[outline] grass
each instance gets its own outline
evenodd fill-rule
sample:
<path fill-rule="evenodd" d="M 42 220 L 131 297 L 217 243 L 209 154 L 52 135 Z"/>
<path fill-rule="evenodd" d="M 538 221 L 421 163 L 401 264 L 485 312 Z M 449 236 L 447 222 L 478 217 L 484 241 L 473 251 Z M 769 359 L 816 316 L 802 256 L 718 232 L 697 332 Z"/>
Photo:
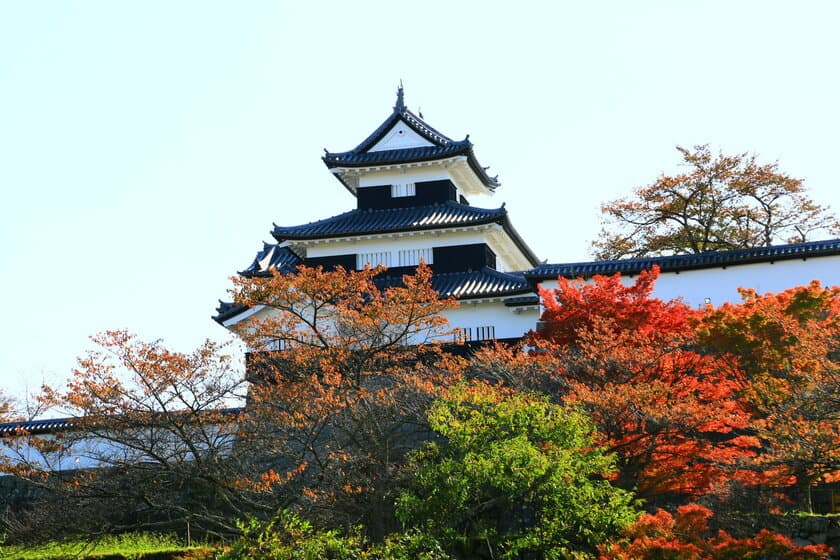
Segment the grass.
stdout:
<path fill-rule="evenodd" d="M 78 540 L 63 542 L 54 542 L 32 546 L 0 546 L 0 559 L 38 560 L 48 560 L 113 558 L 140 559 L 149 556 L 157 558 L 163 557 L 168 553 L 182 553 L 200 548 L 187 546 L 175 536 L 146 533 L 130 533 L 116 536 L 107 536 L 97 540 L 85 541 Z"/>

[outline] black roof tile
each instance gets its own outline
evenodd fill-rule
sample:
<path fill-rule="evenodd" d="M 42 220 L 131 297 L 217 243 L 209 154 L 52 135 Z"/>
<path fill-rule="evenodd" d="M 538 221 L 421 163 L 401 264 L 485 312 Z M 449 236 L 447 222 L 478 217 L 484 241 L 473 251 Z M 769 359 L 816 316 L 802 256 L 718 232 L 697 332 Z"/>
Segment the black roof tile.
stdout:
<path fill-rule="evenodd" d="M 216 309 L 217 314 L 211 318 L 221 324 L 222 324 L 229 319 L 247 310 L 247 306 L 242 305 L 231 302 L 226 302 L 219 299 L 219 304 Z"/>
<path fill-rule="evenodd" d="M 512 306 L 518 305 L 537 304 L 538 300 L 530 284 L 521 273 L 505 273 L 485 267 L 481 269 L 461 272 L 442 273 L 432 274 L 432 287 L 442 298 L 453 297 L 459 300 L 511 296 L 525 296 L 512 298 L 505 301 L 506 306 L 510 300 Z M 246 307 L 224 302 L 216 310 L 220 313 L 214 318 L 217 322 L 221 323 L 248 309 Z M 402 285 L 402 276 L 388 276 L 386 271 L 386 275 L 375 277 L 375 284 L 381 289 Z"/>
<path fill-rule="evenodd" d="M 76 429 L 76 423 L 80 418 L 68 417 L 65 418 L 45 419 L 23 421 L 16 421 L 0 423 L 0 437 L 7 437 L 25 434 L 36 435 L 65 432 Z M 208 412 L 220 413 L 224 415 L 240 414 L 244 409 L 240 407 L 229 408 L 208 410 Z M 165 414 L 183 414 L 188 412 L 175 411 Z"/>
<path fill-rule="evenodd" d="M 0 437 L 11 436 L 24 433 L 36 435 L 40 434 L 67 431 L 73 427 L 74 418 L 59 418 L 53 419 L 22 421 L 0 423 Z"/>
<path fill-rule="evenodd" d="M 275 269 L 281 272 L 293 272 L 297 266 L 303 263 L 302 259 L 287 247 L 276 244 L 263 243 L 263 249 L 256 256 L 251 265 L 239 273 L 245 275 L 254 275 L 264 273 L 271 269 Z"/>
<path fill-rule="evenodd" d="M 506 222 L 507 212 L 504 208 L 492 209 L 482 209 L 449 201 L 444 203 L 417 207 L 379 209 L 354 210 L 332 217 L 302 225 L 285 227 L 275 225 L 272 235 L 279 241 L 316 239 L 404 231 L 423 230 Z"/>
<path fill-rule="evenodd" d="M 569 278 L 582 277 L 586 278 L 595 275 L 610 275 L 618 272 L 624 274 L 636 274 L 657 264 L 662 272 L 668 272 L 740 265 L 781 260 L 802 259 L 821 256 L 840 255 L 840 239 L 828 240 L 724 251 L 717 251 L 694 254 L 641 258 L 554 264 L 544 263 L 524 273 L 527 279 L 534 281 L 556 278 L 560 276 Z"/>
<path fill-rule="evenodd" d="M 445 273 L 440 273 L 432 275 L 432 287 L 438 292 L 441 297 L 453 297 L 460 300 L 526 294 L 531 294 L 533 290 L 529 283 L 520 275 L 500 272 L 486 267 L 481 269 L 472 271 Z M 402 276 L 384 276 L 376 278 L 375 282 L 380 288 L 401 285 L 402 281 Z"/>
<path fill-rule="evenodd" d="M 428 161 L 461 155 L 468 155 L 471 149 L 471 145 L 468 141 L 452 142 L 445 146 L 429 146 L 361 153 L 347 152 L 339 154 L 326 154 L 323 159 L 328 167 L 362 167 L 402 163 Z"/>

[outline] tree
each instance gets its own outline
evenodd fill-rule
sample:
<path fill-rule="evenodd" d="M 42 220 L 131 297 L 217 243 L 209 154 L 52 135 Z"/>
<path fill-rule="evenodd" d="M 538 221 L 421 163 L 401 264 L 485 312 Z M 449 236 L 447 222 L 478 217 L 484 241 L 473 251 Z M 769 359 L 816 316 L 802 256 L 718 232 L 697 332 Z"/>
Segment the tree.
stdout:
<path fill-rule="evenodd" d="M 708 521 L 714 515 L 706 508 L 696 504 L 687 504 L 678 508 L 676 517 L 661 509 L 655 513 L 642 515 L 627 531 L 625 538 L 602 546 L 600 560 L 633 560 L 641 558 L 652 558 L 664 560 L 757 560 L 775 558 L 791 560 L 822 560 L 830 551 L 830 547 L 823 545 L 798 546 L 788 537 L 763 529 L 753 537 L 735 538 L 722 529 L 716 533 L 709 531 Z"/>
<path fill-rule="evenodd" d="M 646 499 L 662 494 L 700 495 L 732 478 L 739 460 L 753 454 L 758 440 L 743 433 L 751 420 L 738 395 L 745 385 L 739 371 L 711 356 L 698 353 L 691 318 L 695 312 L 679 301 L 664 302 L 650 296 L 659 271 L 656 267 L 641 274 L 632 285 L 623 286 L 620 275 L 594 277 L 591 285 L 560 278 L 558 289 L 540 291 L 545 310 L 541 318 L 542 329 L 534 336 L 539 353 L 551 353 L 556 361 L 557 398 L 579 405 L 591 416 L 601 435 L 601 442 L 618 455 L 621 487 L 635 489 Z"/>
<path fill-rule="evenodd" d="M 597 259 L 611 259 L 691 253 L 765 246 L 780 242 L 803 242 L 816 232 L 840 232 L 840 222 L 823 207 L 815 203 L 806 196 L 802 181 L 780 172 L 777 163 L 759 164 L 755 155 L 744 153 L 728 156 L 723 154 L 713 155 L 708 145 L 698 145 L 692 150 L 677 146 L 688 172 L 672 176 L 662 175 L 650 185 L 636 189 L 632 197 L 618 199 L 604 204 L 601 210 L 605 217 L 600 238 L 592 244 Z"/>
<path fill-rule="evenodd" d="M 281 346 L 287 350 L 252 354 L 252 384 L 249 395 L 249 414 L 243 430 L 272 461 L 262 479 L 252 482 L 282 493 L 284 507 L 293 505 L 324 525 L 363 525 L 376 541 L 397 527 L 393 505 L 402 483 L 409 477 L 405 456 L 430 434 L 424 411 L 438 393 L 459 380 L 460 365 L 433 343 L 445 333 L 446 320 L 440 312 L 456 304 L 451 300 L 441 300 L 431 286 L 431 270 L 423 264 L 399 284 L 381 289 L 376 285 L 383 268 L 346 271 L 340 267 L 333 271 L 301 267 L 292 275 L 275 272 L 265 276 L 235 278 L 234 301 L 261 311 L 241 323 L 238 331 L 250 348 L 268 350 Z"/>
<path fill-rule="evenodd" d="M 142 528 L 191 531 L 195 534 L 236 534 L 236 519 L 251 516 L 267 519 L 290 506 L 327 526 L 364 524 L 376 540 L 397 526 L 393 504 L 407 473 L 405 455 L 428 434 L 424 411 L 436 394 L 459 379 L 459 361 L 447 358 L 435 344 L 415 345 L 408 342 L 431 341 L 446 323 L 440 312 L 454 303 L 440 300 L 431 286 L 429 267 L 421 266 L 398 285 L 379 290 L 374 279 L 383 270 L 331 271 L 302 267 L 294 274 L 272 274 L 234 279 L 234 300 L 257 311 L 239 325 L 239 332 L 251 350 L 248 374 L 233 366 L 217 345 L 208 342 L 191 354 L 172 352 L 158 342 L 143 342 L 123 331 L 109 332 L 94 338 L 100 349 L 81 359 L 65 391 L 46 388 L 41 400 L 71 417 L 69 428 L 57 436 L 22 433 L 2 441 L 17 458 L 2 468 L 45 491 L 44 498 L 74 509 L 76 529 L 83 532 Z M 258 352 L 276 348 L 281 340 L 287 352 Z M 32 519 L 43 527 L 50 519 Z"/>
<path fill-rule="evenodd" d="M 585 551 L 594 552 L 596 545 L 615 535 L 636 517 L 632 495 L 613 486 L 607 479 L 614 469 L 613 458 L 595 445 L 593 427 L 586 417 L 577 410 L 552 404 L 546 398 L 524 393 L 509 393 L 479 382 L 459 387 L 434 404 L 429 412 L 429 421 L 442 441 L 429 443 L 413 457 L 416 471 L 414 488 L 400 497 L 400 515 L 404 522 L 442 540 L 467 557 L 518 558 L 539 554 L 554 558 L 582 558 Z"/>
<path fill-rule="evenodd" d="M 244 397 L 244 380 L 221 346 L 208 341 L 191 354 L 168 351 L 159 341 L 144 342 L 124 331 L 108 331 L 93 338 L 98 348 L 79 360 L 79 365 L 64 391 L 45 387 L 39 399 L 55 413 L 68 415 L 67 428 L 55 435 L 21 432 L 2 440 L 10 460 L 2 465 L 2 471 L 27 481 L 39 498 L 27 512 L 11 520 L 13 532 L 19 537 L 34 529 L 34 536 L 43 539 L 64 531 L 97 533 L 139 528 L 200 533 L 226 533 L 236 529 L 232 518 L 254 510 L 250 496 L 238 487 L 237 481 L 254 466 L 249 457 L 233 454 L 241 410 L 232 407 Z M 75 511 L 72 518 L 56 513 L 56 508 Z"/>
<path fill-rule="evenodd" d="M 633 283 L 625 285 L 620 274 L 610 276 L 594 275 L 592 283 L 585 283 L 581 280 L 571 281 L 563 277 L 558 277 L 558 287 L 554 289 L 538 288 L 543 308 L 536 340 L 547 340 L 559 346 L 573 346 L 580 343 L 583 337 L 597 325 L 608 325 L 615 333 L 632 332 L 644 337 L 661 337 L 673 333 L 683 333 L 689 330 L 689 318 L 695 313 L 686 304 L 678 300 L 666 302 L 652 296 L 655 283 L 659 276 L 659 267 L 655 266 L 648 270 L 642 271 Z"/>
<path fill-rule="evenodd" d="M 699 321 L 698 330 L 700 342 L 712 351 L 733 356 L 745 372 L 749 381 L 743 394 L 754 417 L 752 424 L 763 442 L 764 450 L 756 459 L 758 469 L 777 473 L 777 483 L 794 476 L 799 485 L 800 505 L 807 511 L 811 510 L 810 489 L 816 482 L 839 479 L 840 475 L 840 354 L 837 349 L 840 344 L 840 288 L 825 288 L 816 280 L 809 285 L 792 288 L 779 293 L 758 295 L 754 290 L 741 290 L 743 304 L 725 304 L 717 309 L 709 309 Z"/>

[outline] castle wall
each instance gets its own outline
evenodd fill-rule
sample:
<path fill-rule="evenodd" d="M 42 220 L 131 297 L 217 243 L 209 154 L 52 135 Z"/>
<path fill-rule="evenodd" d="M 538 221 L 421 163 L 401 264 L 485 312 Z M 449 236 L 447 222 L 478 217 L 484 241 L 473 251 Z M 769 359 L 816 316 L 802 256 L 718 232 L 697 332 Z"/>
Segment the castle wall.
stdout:
<path fill-rule="evenodd" d="M 699 307 L 708 302 L 716 306 L 726 302 L 740 302 L 741 298 L 737 291 L 738 287 L 753 288 L 759 293 L 779 292 L 792 287 L 809 284 L 812 280 L 818 280 L 827 286 L 840 285 L 840 255 L 801 259 L 796 259 L 674 272 L 661 273 L 654 290 L 654 295 L 664 300 L 681 298 L 692 307 Z M 559 282 L 555 280 L 546 280 L 540 284 L 547 288 L 555 288 Z M 621 281 L 626 285 L 635 282 L 635 276 L 624 276 Z"/>

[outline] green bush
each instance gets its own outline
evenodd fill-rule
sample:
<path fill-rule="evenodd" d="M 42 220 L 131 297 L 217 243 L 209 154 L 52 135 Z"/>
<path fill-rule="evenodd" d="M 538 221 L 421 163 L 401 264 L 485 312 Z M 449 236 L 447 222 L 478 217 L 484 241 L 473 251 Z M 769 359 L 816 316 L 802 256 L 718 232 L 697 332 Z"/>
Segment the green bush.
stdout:
<path fill-rule="evenodd" d="M 445 552 L 440 542 L 432 536 L 416 531 L 410 531 L 405 533 L 398 533 L 390 535 L 382 545 L 375 546 L 364 555 L 365 560 L 452 560 L 452 557 Z"/>
<path fill-rule="evenodd" d="M 342 535 L 338 530 L 319 530 L 292 512 L 284 512 L 270 523 L 262 524 L 254 520 L 241 524 L 242 536 L 229 546 L 216 552 L 215 560 L 452 560 L 437 540 L 430 536 L 414 531 L 389 535 L 383 543 L 371 546 L 357 530 L 348 535 Z"/>
<path fill-rule="evenodd" d="M 241 523 L 242 536 L 231 544 L 218 552 L 216 556 L 216 560 L 352 560 L 360 558 L 363 551 L 364 541 L 358 532 L 344 537 L 338 530 L 316 530 L 311 523 L 290 512 L 284 511 L 276 519 L 264 524 L 252 519 L 245 523 Z"/>
<path fill-rule="evenodd" d="M 398 515 L 405 525 L 416 527 L 439 539 L 450 549 L 467 557 L 518 558 L 535 554 L 542 558 L 581 558 L 595 553 L 597 545 L 620 533 L 637 516 L 633 495 L 611 485 L 607 478 L 615 469 L 614 460 L 594 443 L 594 427 L 583 414 L 571 408 L 558 406 L 539 396 L 520 394 L 507 394 L 486 385 L 472 385 L 453 392 L 449 398 L 436 402 L 429 411 L 429 423 L 444 441 L 440 444 L 430 443 L 413 457 L 416 470 L 414 490 L 402 494 L 398 504 Z"/>

